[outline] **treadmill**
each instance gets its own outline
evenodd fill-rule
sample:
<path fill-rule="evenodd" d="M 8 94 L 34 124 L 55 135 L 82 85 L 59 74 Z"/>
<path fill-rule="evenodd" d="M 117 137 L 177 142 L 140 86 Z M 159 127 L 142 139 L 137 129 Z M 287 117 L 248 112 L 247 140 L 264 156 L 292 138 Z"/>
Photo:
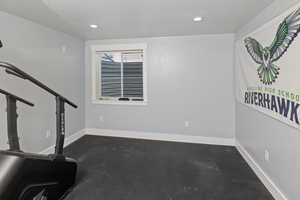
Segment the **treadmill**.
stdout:
<path fill-rule="evenodd" d="M 77 163 L 74 159 L 68 158 L 63 155 L 63 151 L 65 135 L 65 103 L 75 108 L 78 108 L 75 104 L 23 71 L 11 64 L 6 62 L 0 62 L 0 67 L 4 68 L 7 73 L 29 81 L 53 95 L 56 101 L 56 142 L 54 154 L 46 155 L 35 154 L 22 152 L 20 148 L 17 129 L 17 102 L 25 104 L 29 106 L 35 106 L 30 102 L 1 89 L 0 90 L 0 94 L 6 95 L 7 107 L 7 129 L 9 149 L 5 151 L 0 151 L 0 200 L 62 200 L 70 191 L 75 182 L 77 170 Z"/>

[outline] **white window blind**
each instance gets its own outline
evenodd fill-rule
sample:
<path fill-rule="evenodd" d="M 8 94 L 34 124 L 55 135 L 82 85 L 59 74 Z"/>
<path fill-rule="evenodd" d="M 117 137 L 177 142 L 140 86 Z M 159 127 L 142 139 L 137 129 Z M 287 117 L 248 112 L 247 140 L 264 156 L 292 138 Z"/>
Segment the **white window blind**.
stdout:
<path fill-rule="evenodd" d="M 121 59 L 121 53 L 119 52 L 108 52 L 104 53 L 101 53 L 100 56 L 101 61 L 100 66 L 100 71 L 99 69 L 101 79 L 100 86 L 100 97 L 120 97 L 122 96 L 121 77 L 121 64 L 122 66 Z"/>
<path fill-rule="evenodd" d="M 144 68 L 143 50 L 129 50 L 127 51 L 113 51 L 99 52 L 99 83 L 99 98 L 103 100 L 135 101 L 143 101 L 144 95 L 144 81 L 143 66 Z"/>

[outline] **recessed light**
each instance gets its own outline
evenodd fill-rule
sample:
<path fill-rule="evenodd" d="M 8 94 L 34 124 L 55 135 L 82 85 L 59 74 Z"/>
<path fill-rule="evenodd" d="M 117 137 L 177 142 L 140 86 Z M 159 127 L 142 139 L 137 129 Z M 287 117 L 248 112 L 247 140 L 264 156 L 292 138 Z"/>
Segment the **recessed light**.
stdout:
<path fill-rule="evenodd" d="M 98 28 L 98 25 L 94 24 L 91 24 L 90 27 L 91 28 L 95 29 Z"/>
<path fill-rule="evenodd" d="M 201 17 L 194 17 L 193 20 L 194 22 L 198 22 L 202 21 L 203 18 Z"/>

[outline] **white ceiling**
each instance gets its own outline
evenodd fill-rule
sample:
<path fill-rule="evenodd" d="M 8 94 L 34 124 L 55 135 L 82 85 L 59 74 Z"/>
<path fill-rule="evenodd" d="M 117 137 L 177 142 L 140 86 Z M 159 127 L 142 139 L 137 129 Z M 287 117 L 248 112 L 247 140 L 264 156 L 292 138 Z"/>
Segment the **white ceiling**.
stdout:
<path fill-rule="evenodd" d="M 146 37 L 185 35 L 208 34 L 231 33 L 235 32 L 274 0 L 0 0 L 0 10 L 19 16 L 84 39 L 104 39 L 123 38 Z M 203 16 L 203 21 L 199 23 L 195 23 L 192 19 L 196 16 Z M 99 25 L 99 29 L 93 29 L 89 28 L 89 24 L 95 24 Z"/>

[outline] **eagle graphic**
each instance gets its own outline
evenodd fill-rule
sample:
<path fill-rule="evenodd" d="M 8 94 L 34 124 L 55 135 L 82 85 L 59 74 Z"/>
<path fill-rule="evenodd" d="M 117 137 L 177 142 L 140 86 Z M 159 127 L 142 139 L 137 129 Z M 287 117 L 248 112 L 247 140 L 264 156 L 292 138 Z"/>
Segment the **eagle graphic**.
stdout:
<path fill-rule="evenodd" d="M 273 63 L 277 61 L 287 52 L 289 47 L 297 36 L 300 31 L 300 7 L 298 9 L 285 18 L 283 22 L 279 26 L 275 38 L 270 46 L 265 48 L 256 40 L 250 37 L 248 37 L 244 40 L 246 49 L 256 63 L 260 65 L 257 70 L 260 81 L 266 85 L 270 85 L 275 82 L 278 77 L 280 68 Z"/>

